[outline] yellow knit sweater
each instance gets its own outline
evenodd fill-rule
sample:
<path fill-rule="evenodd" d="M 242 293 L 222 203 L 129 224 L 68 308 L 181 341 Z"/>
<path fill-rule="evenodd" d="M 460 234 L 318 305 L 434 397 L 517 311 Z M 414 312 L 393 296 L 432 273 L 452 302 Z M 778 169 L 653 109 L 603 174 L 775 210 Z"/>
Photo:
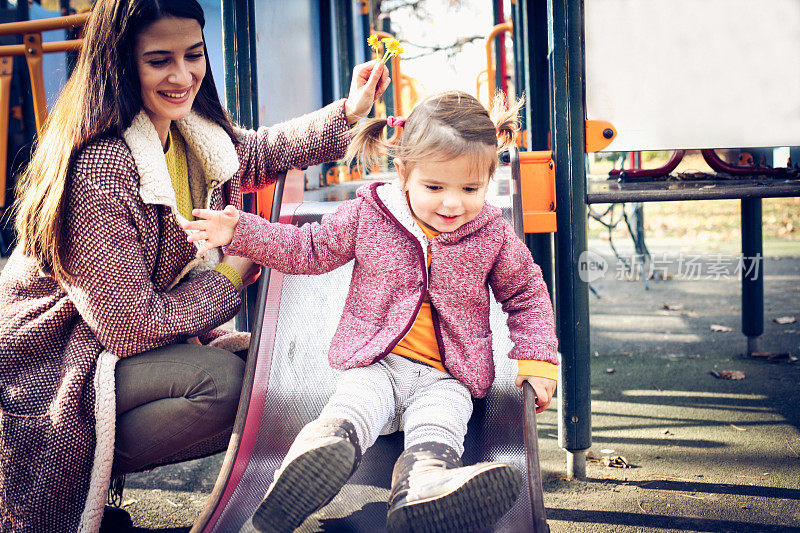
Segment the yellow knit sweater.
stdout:
<path fill-rule="evenodd" d="M 187 157 L 186 152 L 186 143 L 176 126 L 172 125 L 169 132 L 168 148 L 165 154 L 167 166 L 175 194 L 178 211 L 181 216 L 190 221 L 194 220 L 192 213 L 193 206 L 189 182 Z M 240 275 L 234 268 L 226 264 L 220 264 L 214 269 L 227 277 L 240 292 L 243 288 L 243 283 Z"/>

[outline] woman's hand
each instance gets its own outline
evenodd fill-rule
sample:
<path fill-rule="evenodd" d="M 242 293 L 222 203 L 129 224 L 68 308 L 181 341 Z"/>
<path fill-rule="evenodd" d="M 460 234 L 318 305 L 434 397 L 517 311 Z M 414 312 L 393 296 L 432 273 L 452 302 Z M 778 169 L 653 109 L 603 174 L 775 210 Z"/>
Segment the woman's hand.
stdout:
<path fill-rule="evenodd" d="M 255 282 L 258 278 L 261 272 L 261 266 L 250 260 L 242 257 L 224 255 L 220 263 L 229 265 L 237 271 L 245 287 Z"/>
<path fill-rule="evenodd" d="M 533 388 L 537 398 L 536 402 L 537 406 L 536 413 L 540 413 L 546 409 L 550 403 L 556 388 L 557 382 L 552 379 L 535 376 L 520 375 L 516 378 L 515 382 L 517 389 L 522 389 L 524 381 L 527 381 Z"/>
<path fill-rule="evenodd" d="M 191 214 L 199 219 L 182 225 L 185 230 L 199 230 L 187 237 L 189 242 L 194 242 L 200 240 L 206 241 L 197 253 L 198 257 L 203 256 L 209 249 L 230 244 L 240 217 L 239 211 L 233 205 L 228 205 L 223 211 L 204 209 L 194 209 Z"/>
<path fill-rule="evenodd" d="M 345 112 L 348 123 L 352 125 L 369 114 L 373 104 L 384 92 L 390 83 L 389 70 L 376 59 L 369 62 L 357 65 L 354 69 L 349 94 L 345 104 Z"/>

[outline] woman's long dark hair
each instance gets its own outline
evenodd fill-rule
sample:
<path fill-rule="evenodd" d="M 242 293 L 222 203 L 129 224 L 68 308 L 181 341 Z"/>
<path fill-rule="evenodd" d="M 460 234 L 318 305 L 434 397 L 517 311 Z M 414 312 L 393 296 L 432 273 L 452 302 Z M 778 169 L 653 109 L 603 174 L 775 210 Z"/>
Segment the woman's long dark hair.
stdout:
<path fill-rule="evenodd" d="M 87 145 L 105 136 L 121 136 L 142 108 L 140 81 L 134 53 L 137 36 L 151 24 L 165 17 L 196 19 L 202 28 L 206 22 L 202 9 L 197 0 L 97 0 L 84 34 L 84 42 L 74 71 L 64 88 L 45 124 L 30 163 L 22 175 L 17 188 L 16 225 L 19 243 L 26 255 L 36 258 L 40 267 L 58 279 L 69 278 L 72 274 L 65 269 L 66 226 L 63 222 L 69 169 L 74 158 Z M 234 127 L 219 101 L 206 52 L 206 72 L 193 104 L 194 111 L 221 126 L 233 140 Z"/>

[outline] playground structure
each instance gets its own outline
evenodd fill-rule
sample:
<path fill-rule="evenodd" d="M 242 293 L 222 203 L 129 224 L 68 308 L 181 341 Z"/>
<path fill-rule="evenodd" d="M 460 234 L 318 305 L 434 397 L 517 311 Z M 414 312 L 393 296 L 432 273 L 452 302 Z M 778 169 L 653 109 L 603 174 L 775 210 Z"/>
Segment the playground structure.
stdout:
<path fill-rule="evenodd" d="M 552 201 L 535 216 L 523 207 L 525 238 L 554 293 L 562 360 L 559 397 L 559 445 L 567 451 L 567 475 L 581 477 L 585 471 L 585 451 L 592 444 L 589 369 L 588 285 L 581 277 L 581 255 L 586 249 L 587 204 L 732 198 L 742 199 L 742 253 L 754 275 L 742 277 L 743 330 L 751 353 L 763 328 L 763 268 L 759 268 L 761 252 L 761 197 L 800 196 L 800 181 L 784 175 L 769 177 L 760 165 L 735 167 L 724 163 L 714 170 L 737 175 L 737 179 L 669 182 L 662 179 L 683 149 L 797 146 L 800 117 L 796 109 L 774 106 L 800 90 L 797 76 L 787 75 L 778 94 L 761 109 L 725 109 L 728 123 L 696 118 L 698 109 L 684 109 L 685 118 L 668 120 L 683 107 L 670 101 L 658 110 L 649 109 L 663 102 L 656 82 L 643 83 L 642 58 L 624 58 L 635 49 L 625 29 L 635 28 L 646 36 L 655 19 L 668 26 L 677 20 L 652 16 L 661 9 L 653 0 L 638 2 L 635 10 L 624 0 L 551 1 L 531 0 L 511 3 L 516 90 L 528 96 L 524 116 L 525 142 L 521 145 L 553 155 L 540 157 L 537 174 L 546 166 L 555 176 Z M 279 9 L 266 2 L 224 0 L 222 5 L 227 103 L 233 118 L 248 128 L 272 123 L 310 110 L 346 94 L 352 65 L 369 57 L 364 44 L 369 30 L 369 3 L 339 0 L 322 3 L 304 0 Z M 304 419 L 324 398 L 313 398 L 310 407 L 299 407 L 306 399 L 295 392 L 279 398 L 266 385 L 282 382 L 258 364 L 251 346 L 252 381 L 245 386 L 243 400 L 258 392 L 264 402 L 280 401 L 283 409 L 271 414 L 293 420 L 273 442 L 250 435 L 249 445 L 276 443 L 276 449 L 264 451 L 269 460 L 255 486 L 266 487 L 268 475 Z M 648 149 L 675 149 L 676 155 L 666 168 L 628 176 L 639 179 L 588 181 L 585 172 L 585 154 L 594 151 L 637 151 Z M 313 219 L 336 206 L 298 205 L 298 173 L 286 183 L 295 196 L 282 193 L 280 186 L 249 202 L 252 209 L 266 217 L 282 215 L 297 223 Z M 798 27 L 800 1 L 781 0 L 768 10 L 759 25 L 772 33 L 746 41 L 745 45 L 770 41 L 779 49 L 800 51 L 791 34 L 779 40 L 774 28 Z M 252 294 L 239 325 L 253 324 L 254 334 L 267 313 L 280 313 L 268 276 L 263 276 L 258 300 Z M 718 37 L 741 35 L 727 18 L 720 21 L 718 13 L 732 9 L 716 0 L 695 14 L 692 26 L 701 29 L 713 18 Z M 310 87 L 303 94 L 287 94 L 284 85 L 272 87 L 258 75 L 275 70 Z M 760 79 L 745 87 L 724 81 L 734 103 L 758 100 L 766 82 Z M 392 464 L 380 464 L 380 458 L 395 457 L 399 443 L 386 438 L 374 451 L 376 471 L 362 465 L 364 481 Z M 629 68 L 630 75 L 620 80 L 621 90 L 646 87 L 647 95 L 613 96 L 613 88 L 601 85 L 619 74 L 621 64 Z M 489 406 L 481 416 L 477 410 L 467 439 L 476 439 L 487 421 L 500 424 Z M 241 406 L 231 448 L 242 446 L 251 418 Z M 327 168 L 307 169 L 303 178 L 312 188 L 323 183 Z M 209 529 L 229 507 L 212 507 L 205 512 L 196 529 L 209 519 Z M 522 204 L 544 198 L 526 187 L 533 182 L 522 178 Z M 348 495 L 374 502 L 382 496 L 373 477 L 370 492 Z M 228 474 L 244 475 L 247 464 L 238 464 L 229 450 Z M 215 490 L 213 497 L 236 496 L 236 484 Z M 274 332 L 290 331 L 274 317 L 271 344 L 280 343 Z M 294 40 L 315 46 L 279 46 L 291 33 Z M 724 48 L 735 57 L 740 47 L 727 38 Z M 514 511 L 501 529 L 526 518 Z M 475 440 L 474 447 L 488 454 L 499 453 Z M 387 97 L 387 114 L 398 106 L 392 94 Z M 674 8 L 675 12 L 694 10 L 683 0 Z M 705 137 L 686 137 L 687 130 L 702 129 Z M 496 398 L 509 399 L 514 392 L 498 391 Z M 761 57 L 776 53 L 771 49 L 752 52 Z M 535 152 L 520 152 L 520 159 L 536 158 Z M 355 510 L 344 505 L 342 521 Z M 654 141 L 653 130 L 670 134 Z M 289 29 L 286 19 L 302 21 Z M 273 274 L 271 284 L 286 285 Z M 674 50 L 681 58 L 692 51 Z M 712 97 L 695 96 L 702 104 Z M 319 74 L 306 65 L 320 65 Z M 716 107 L 711 119 L 723 115 Z M 609 33 L 629 38 L 609 39 Z M 322 27 L 321 37 L 316 30 L 315 21 Z M 701 78 L 698 87 L 712 82 Z M 318 322 L 305 316 L 304 324 Z M 608 111 L 626 111 L 618 117 Z M 520 403 L 513 412 L 521 417 Z M 506 441 L 519 443 L 519 435 Z M 254 381 L 257 374 L 268 382 Z M 657 70 L 655 77 L 669 75 Z M 692 128 L 698 122 L 707 128 Z"/>

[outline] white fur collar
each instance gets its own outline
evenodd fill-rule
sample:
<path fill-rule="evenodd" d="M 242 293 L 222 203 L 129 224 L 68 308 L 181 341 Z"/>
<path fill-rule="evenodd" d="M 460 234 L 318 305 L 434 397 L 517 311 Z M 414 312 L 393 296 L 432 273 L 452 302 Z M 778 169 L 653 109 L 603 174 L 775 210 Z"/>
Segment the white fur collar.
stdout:
<path fill-rule="evenodd" d="M 130 127 L 123 132 L 123 137 L 131 152 L 140 177 L 140 196 L 145 203 L 167 205 L 177 212 L 177 205 L 162 146 L 155 128 L 143 109 L 134 119 Z M 179 130 L 185 139 L 187 146 L 198 160 L 202 168 L 209 192 L 227 181 L 238 171 L 240 164 L 235 148 L 230 138 L 222 128 L 193 112 L 186 117 L 176 122 Z"/>
<path fill-rule="evenodd" d="M 189 148 L 196 156 L 202 167 L 209 190 L 215 188 L 228 181 L 239 170 L 240 162 L 235 148 L 229 136 L 221 127 L 209 120 L 193 112 L 176 123 Z"/>
<path fill-rule="evenodd" d="M 405 192 L 399 184 L 399 180 L 396 179 L 388 183 L 379 185 L 375 190 L 379 198 L 400 224 L 416 237 L 423 249 L 425 264 L 427 264 L 428 240 L 422 229 L 414 218 L 407 201 Z"/>
<path fill-rule="evenodd" d="M 144 203 L 169 206 L 178 222 L 187 222 L 178 212 L 176 198 L 163 149 L 154 126 L 143 109 L 135 117 L 130 127 L 123 132 L 123 138 L 130 150 L 140 178 L 140 196 Z M 236 150 L 229 136 L 220 126 L 192 112 L 186 117 L 176 122 L 178 128 L 185 140 L 188 148 L 187 160 L 193 156 L 200 164 L 207 186 L 206 206 L 213 190 L 225 183 L 238 171 L 240 164 Z M 183 276 L 191 271 L 195 274 L 215 267 L 220 262 L 220 254 L 217 248 L 207 253 L 204 261 L 194 260 L 189 263 L 173 283 L 174 286 Z M 194 244 L 199 248 L 205 241 L 198 241 Z"/>

